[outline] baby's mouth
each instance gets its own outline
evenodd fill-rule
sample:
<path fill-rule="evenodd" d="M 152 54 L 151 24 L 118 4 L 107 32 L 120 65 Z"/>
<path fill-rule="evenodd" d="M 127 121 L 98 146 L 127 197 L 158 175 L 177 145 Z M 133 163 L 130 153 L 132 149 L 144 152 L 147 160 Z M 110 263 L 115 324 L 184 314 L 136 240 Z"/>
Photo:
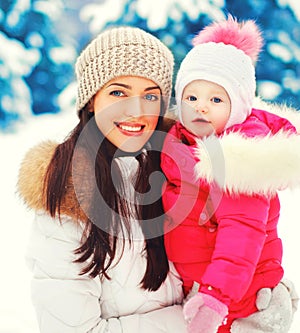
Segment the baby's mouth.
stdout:
<path fill-rule="evenodd" d="M 198 123 L 209 123 L 209 121 L 208 121 L 203 118 L 197 118 L 195 119 L 191 122 Z"/>

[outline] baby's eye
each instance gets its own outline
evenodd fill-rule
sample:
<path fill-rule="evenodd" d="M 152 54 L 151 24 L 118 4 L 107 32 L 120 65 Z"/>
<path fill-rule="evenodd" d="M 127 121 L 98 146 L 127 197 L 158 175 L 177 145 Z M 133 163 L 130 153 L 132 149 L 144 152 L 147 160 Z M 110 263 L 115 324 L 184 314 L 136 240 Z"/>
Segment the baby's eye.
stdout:
<path fill-rule="evenodd" d="M 197 97 L 195 96 L 191 96 L 193 95 L 189 96 L 188 95 L 187 100 L 192 101 L 196 101 L 197 99 Z"/>
<path fill-rule="evenodd" d="M 113 90 L 115 91 L 111 91 L 110 94 L 111 95 L 118 97 L 123 97 L 125 95 L 122 91 L 118 90 Z"/>
<path fill-rule="evenodd" d="M 158 100 L 158 96 L 154 94 L 147 94 L 143 97 L 147 100 L 150 101 L 157 101 Z"/>
<path fill-rule="evenodd" d="M 217 97 L 213 97 L 212 100 L 214 103 L 220 103 L 223 101 L 221 99 Z"/>

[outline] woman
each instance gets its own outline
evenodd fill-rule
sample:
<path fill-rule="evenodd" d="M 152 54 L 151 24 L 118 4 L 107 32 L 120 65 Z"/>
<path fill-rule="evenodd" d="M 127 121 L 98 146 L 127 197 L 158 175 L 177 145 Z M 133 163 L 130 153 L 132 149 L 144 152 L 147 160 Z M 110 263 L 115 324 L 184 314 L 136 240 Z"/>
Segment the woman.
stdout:
<path fill-rule="evenodd" d="M 79 123 L 63 143 L 45 142 L 30 150 L 21 165 L 18 186 L 19 193 L 27 205 L 36 212 L 27 258 L 30 267 L 33 273 L 32 296 L 41 332 L 110 332 L 141 333 L 186 332 L 181 305 L 183 297 L 181 281 L 174 268 L 166 258 L 162 234 L 163 213 L 160 197 L 160 179 L 151 180 L 150 175 L 160 170 L 160 151 L 163 138 L 161 134 L 169 128 L 163 118 L 168 105 L 171 88 L 173 65 L 173 57 L 170 51 L 155 37 L 137 28 L 121 27 L 109 30 L 96 37 L 79 56 L 76 66 L 78 84 L 77 105 Z M 288 292 L 282 296 L 290 302 Z M 271 298 L 262 296 L 263 301 Z"/>

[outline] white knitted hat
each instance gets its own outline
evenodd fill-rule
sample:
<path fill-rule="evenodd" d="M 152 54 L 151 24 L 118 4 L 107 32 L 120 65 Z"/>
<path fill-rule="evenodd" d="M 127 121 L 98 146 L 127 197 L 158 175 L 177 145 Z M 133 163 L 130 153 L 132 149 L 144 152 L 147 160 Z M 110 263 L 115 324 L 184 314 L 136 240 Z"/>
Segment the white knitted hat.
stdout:
<path fill-rule="evenodd" d="M 171 93 L 174 58 L 170 50 L 154 36 L 138 28 L 132 27 L 115 27 L 100 34 L 84 49 L 78 58 L 75 67 L 78 84 L 78 91 L 76 103 L 76 108 L 79 112 L 86 104 L 97 92 L 102 87 L 113 78 L 121 76 L 138 76 L 149 79 L 156 83 L 161 89 L 163 97 L 166 97 L 168 104 Z"/>
<path fill-rule="evenodd" d="M 251 21 L 241 24 L 229 16 L 228 20 L 210 25 L 200 32 L 193 40 L 194 47 L 186 56 L 182 62 L 177 75 L 175 89 L 179 120 L 182 122 L 181 107 L 181 102 L 183 90 L 190 82 L 201 79 L 213 82 L 223 87 L 227 92 L 231 101 L 231 111 L 230 116 L 225 128 L 241 123 L 247 118 L 251 111 L 256 88 L 255 69 L 253 64 L 256 60 L 262 45 L 262 40 L 261 35 L 255 23 Z"/>

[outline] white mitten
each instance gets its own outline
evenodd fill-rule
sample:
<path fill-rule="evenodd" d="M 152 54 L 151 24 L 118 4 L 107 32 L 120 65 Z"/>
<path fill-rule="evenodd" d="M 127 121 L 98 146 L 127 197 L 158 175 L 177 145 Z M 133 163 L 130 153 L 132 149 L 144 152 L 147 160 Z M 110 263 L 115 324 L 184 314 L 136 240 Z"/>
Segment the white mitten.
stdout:
<path fill-rule="evenodd" d="M 291 327 L 293 315 L 297 308 L 298 298 L 296 291 L 292 282 L 288 280 L 284 279 L 272 290 L 269 288 L 263 288 L 258 292 L 256 304 L 259 311 L 245 318 L 236 319 L 231 326 L 231 333 L 265 333 L 269 332 L 276 333 L 287 333 Z"/>
<path fill-rule="evenodd" d="M 294 285 L 292 281 L 285 278 L 281 280 L 281 282 L 287 289 L 290 295 L 292 303 L 292 306 L 293 316 L 296 311 L 297 311 L 298 307 L 299 297 Z"/>

